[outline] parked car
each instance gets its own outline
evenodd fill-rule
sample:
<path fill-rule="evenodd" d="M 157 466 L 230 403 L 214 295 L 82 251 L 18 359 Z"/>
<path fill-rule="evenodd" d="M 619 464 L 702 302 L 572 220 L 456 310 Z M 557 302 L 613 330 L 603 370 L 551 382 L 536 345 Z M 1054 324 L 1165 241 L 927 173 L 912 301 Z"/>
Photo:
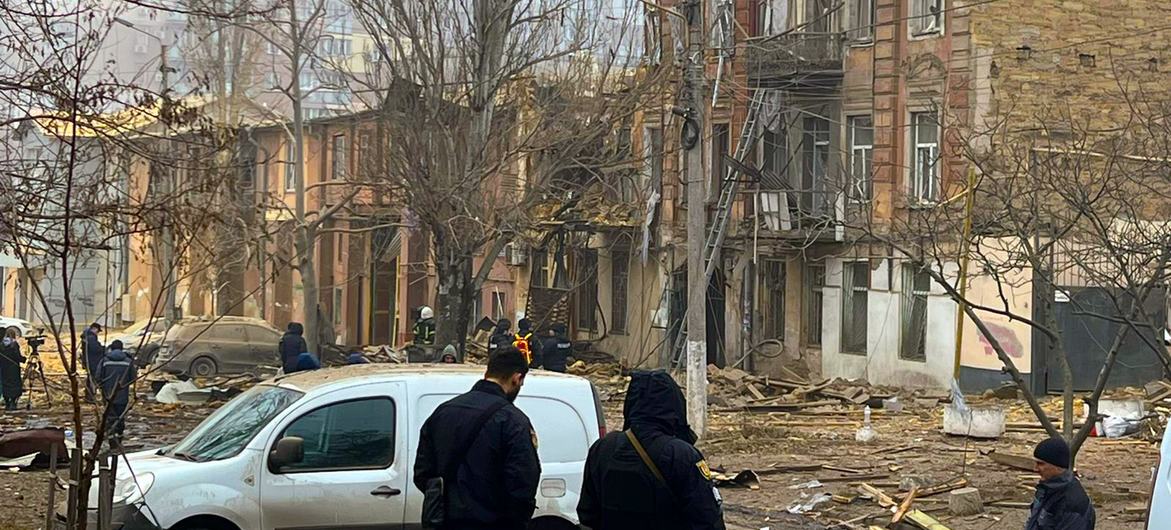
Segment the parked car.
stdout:
<path fill-rule="evenodd" d="M 151 363 L 162 343 L 169 327 L 165 320 L 158 318 L 140 320 L 125 329 L 110 334 L 104 340 L 108 344 L 118 339 L 123 343 L 125 351 L 133 357 L 140 366 L 145 366 Z"/>
<path fill-rule="evenodd" d="M 273 366 L 277 364 L 277 345 L 282 333 L 262 319 L 243 317 L 224 316 L 220 317 L 201 317 L 181 319 L 167 331 L 152 363 L 166 372 L 201 377 L 210 377 L 221 374 L 256 373 L 259 366 Z"/>
<path fill-rule="evenodd" d="M 264 530 L 286 528 L 419 528 L 423 494 L 411 482 L 421 425 L 441 403 L 469 389 L 482 375 L 482 367 L 459 365 L 410 365 L 366 364 L 325 369 L 282 376 L 251 388 L 216 411 L 177 444 L 163 449 L 129 454 L 118 468 L 114 488 L 114 528 Z M 530 419 L 540 441 L 538 449 L 542 472 L 531 529 L 566 530 L 578 528 L 576 510 L 588 447 L 604 433 L 605 423 L 597 393 L 589 381 L 577 376 L 533 371 L 515 403 Z M 96 494 L 92 488 L 90 506 L 96 506 Z"/>
<path fill-rule="evenodd" d="M 32 325 L 29 321 L 23 319 L 12 317 L 6 317 L 0 316 L 0 335 L 7 332 L 8 329 L 13 328 L 17 329 L 19 333 L 22 337 L 29 334 L 34 329 Z"/>
<path fill-rule="evenodd" d="M 1171 437 L 1165 430 L 1159 454 L 1152 478 L 1152 489 L 1150 497 L 1146 527 L 1147 530 L 1164 530 L 1171 519 Z"/>

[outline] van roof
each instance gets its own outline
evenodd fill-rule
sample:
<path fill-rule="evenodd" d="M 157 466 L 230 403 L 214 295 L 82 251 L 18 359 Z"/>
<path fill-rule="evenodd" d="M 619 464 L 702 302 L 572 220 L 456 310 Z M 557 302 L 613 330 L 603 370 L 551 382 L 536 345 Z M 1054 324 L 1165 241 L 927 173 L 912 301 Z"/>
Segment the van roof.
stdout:
<path fill-rule="evenodd" d="M 470 376 L 479 378 L 483 376 L 485 367 L 481 365 L 416 363 L 408 364 L 370 363 L 325 368 L 279 376 L 272 381 L 276 384 L 287 385 L 306 392 L 325 386 L 343 382 L 367 382 L 410 379 L 428 376 Z M 581 377 L 542 370 L 532 370 L 528 375 L 545 379 L 562 379 L 566 381 L 586 381 Z"/>

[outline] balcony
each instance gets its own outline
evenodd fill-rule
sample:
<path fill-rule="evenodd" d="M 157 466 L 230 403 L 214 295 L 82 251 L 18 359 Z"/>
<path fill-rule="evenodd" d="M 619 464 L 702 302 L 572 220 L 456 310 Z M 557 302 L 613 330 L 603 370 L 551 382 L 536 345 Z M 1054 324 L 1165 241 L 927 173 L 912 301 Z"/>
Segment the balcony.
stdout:
<path fill-rule="evenodd" d="M 748 73 L 750 79 L 764 81 L 782 81 L 795 75 L 836 78 L 841 76 L 843 71 L 844 34 L 839 33 L 794 32 L 777 36 L 750 37 L 746 42 Z"/>
<path fill-rule="evenodd" d="M 775 189 L 761 191 L 755 222 L 759 224 L 760 236 L 785 239 L 796 238 L 818 240 L 836 240 L 839 231 L 838 206 L 840 193 L 833 191 L 809 190 L 790 190 Z"/>

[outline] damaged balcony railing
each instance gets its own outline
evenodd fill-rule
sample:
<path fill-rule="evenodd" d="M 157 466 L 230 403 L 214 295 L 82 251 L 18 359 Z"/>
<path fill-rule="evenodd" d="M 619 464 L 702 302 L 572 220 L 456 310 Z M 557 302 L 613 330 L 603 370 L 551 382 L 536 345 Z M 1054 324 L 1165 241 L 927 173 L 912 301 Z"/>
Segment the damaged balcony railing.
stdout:
<path fill-rule="evenodd" d="M 843 70 L 844 36 L 841 32 L 829 33 L 795 32 L 774 36 L 751 37 L 746 42 L 749 78 L 772 78 L 789 76 L 802 73 L 839 73 Z"/>
<path fill-rule="evenodd" d="M 831 191 L 815 190 L 774 189 L 760 191 L 758 195 L 758 222 L 762 230 L 778 233 L 797 233 L 806 234 L 819 230 L 832 230 L 838 220 L 836 212 L 839 193 Z"/>

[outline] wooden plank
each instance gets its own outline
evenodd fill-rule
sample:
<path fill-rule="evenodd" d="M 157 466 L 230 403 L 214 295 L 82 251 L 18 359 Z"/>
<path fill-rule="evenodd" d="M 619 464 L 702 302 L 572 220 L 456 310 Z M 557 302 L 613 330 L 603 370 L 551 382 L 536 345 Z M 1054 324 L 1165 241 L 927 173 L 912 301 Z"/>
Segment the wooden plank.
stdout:
<path fill-rule="evenodd" d="M 917 496 L 918 491 L 918 487 L 912 487 L 912 488 L 904 500 L 900 503 L 891 520 L 892 525 L 901 522 Z"/>
<path fill-rule="evenodd" d="M 1035 462 L 1031 457 L 1009 453 L 1003 453 L 994 451 L 985 455 L 990 459 L 1000 464 L 1022 470 L 1035 471 Z"/>
<path fill-rule="evenodd" d="M 904 520 L 916 527 L 925 530 L 950 530 L 949 528 L 922 511 L 918 510 L 912 510 L 905 515 Z"/>
<path fill-rule="evenodd" d="M 896 506 L 897 503 L 888 495 L 885 492 L 878 488 L 866 483 L 863 483 L 857 486 L 859 492 L 868 496 L 877 502 L 881 507 L 886 508 Z"/>
<path fill-rule="evenodd" d="M 856 469 L 846 467 L 842 466 L 830 465 L 825 465 L 821 467 L 826 470 L 843 472 L 852 474 L 859 475 L 864 473 L 864 471 Z"/>
<path fill-rule="evenodd" d="M 762 400 L 767 399 L 762 392 L 758 389 L 754 383 L 747 383 L 745 386 L 748 391 L 754 398 L 758 400 Z"/>
<path fill-rule="evenodd" d="M 744 407 L 747 411 L 756 413 L 775 412 L 780 412 L 825 406 L 837 405 L 840 402 L 834 401 L 815 401 L 811 402 L 789 403 L 782 403 L 763 405 L 749 405 Z"/>
<path fill-rule="evenodd" d="M 850 475 L 835 477 L 817 477 L 817 480 L 823 483 L 840 482 L 856 482 L 860 483 L 868 481 L 886 478 L 890 477 L 890 473 L 878 473 L 880 474 L 858 475 Z"/>
<path fill-rule="evenodd" d="M 928 497 L 968 486 L 968 481 L 962 478 L 958 478 L 944 483 L 939 484 L 920 490 L 917 496 L 921 498 Z M 905 497 L 905 494 L 899 497 Z"/>

